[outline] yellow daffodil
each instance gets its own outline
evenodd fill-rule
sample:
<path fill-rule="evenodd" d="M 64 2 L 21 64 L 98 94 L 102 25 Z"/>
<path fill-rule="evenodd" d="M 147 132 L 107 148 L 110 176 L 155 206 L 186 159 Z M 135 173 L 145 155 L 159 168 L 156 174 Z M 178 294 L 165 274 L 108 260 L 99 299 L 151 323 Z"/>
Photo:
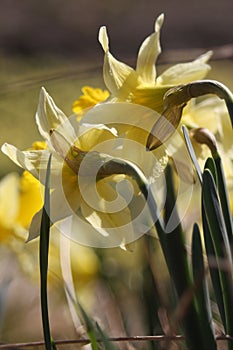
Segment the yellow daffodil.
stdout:
<path fill-rule="evenodd" d="M 225 100 L 232 122 L 232 104 L 232 94 L 218 82 L 206 81 L 202 82 L 198 80 L 205 78 L 210 69 L 208 61 L 212 53 L 208 52 L 200 56 L 194 61 L 171 66 L 158 77 L 156 71 L 156 61 L 161 51 L 160 42 L 160 31 L 165 17 L 161 14 L 155 22 L 154 32 L 145 39 L 139 50 L 135 69 L 116 59 L 110 52 L 109 43 L 106 27 L 101 27 L 99 33 L 99 40 L 105 52 L 103 74 L 105 83 L 110 92 L 109 101 L 117 102 L 122 101 L 143 105 L 156 111 L 162 116 L 155 121 L 149 136 L 143 127 L 143 120 L 141 129 L 136 127 L 126 130 L 127 138 L 138 133 L 148 149 L 153 150 L 162 144 L 168 154 L 180 168 L 179 176 L 191 184 L 194 180 L 190 165 L 185 157 L 185 145 L 181 141 L 182 134 L 180 120 L 190 128 L 207 127 L 213 132 L 217 140 L 218 148 L 223 159 L 229 189 L 233 189 L 232 170 L 232 129 L 226 107 L 222 101 L 216 98 L 206 98 L 200 103 L 189 99 L 213 92 Z M 210 153 L 206 146 L 198 144 L 193 140 L 195 149 L 202 168 L 207 157 Z M 176 130 L 179 131 L 169 138 Z"/>
<path fill-rule="evenodd" d="M 160 39 L 160 31 L 164 20 L 164 16 L 160 15 L 155 22 L 154 32 L 145 39 L 141 45 L 139 50 L 135 69 L 117 60 L 111 53 L 109 49 L 109 42 L 106 27 L 101 27 L 99 33 L 99 40 L 105 53 L 103 72 L 104 79 L 106 86 L 111 93 L 108 101 L 117 102 L 124 101 L 145 106 L 154 110 L 160 114 L 164 111 L 164 98 L 170 89 L 179 85 L 188 83 L 198 79 L 202 79 L 206 76 L 210 69 L 208 61 L 212 54 L 210 51 L 202 55 L 193 61 L 185 63 L 177 64 L 164 71 L 161 75 L 157 76 L 156 69 L 156 62 L 158 57 L 161 52 Z M 137 134 L 140 135 L 141 141 L 148 149 L 151 149 L 148 139 L 149 134 L 143 120 L 141 120 L 141 126 L 135 126 L 122 131 L 130 138 Z M 165 146 L 165 140 L 163 141 L 166 153 L 173 157 L 172 144 L 168 150 L 168 142 Z M 158 132 L 161 141 L 163 138 L 163 133 L 167 132 L 163 125 Z M 172 127 L 172 132 L 176 130 L 177 125 L 175 125 L 167 118 L 168 122 L 167 125 Z M 182 163 L 183 152 L 180 152 L 180 164 Z M 158 122 L 158 118 L 155 118 L 154 123 Z M 179 156 L 178 152 L 175 156 Z M 161 145 L 162 141 L 158 144 Z M 188 168 L 187 164 L 185 167 Z"/>
<path fill-rule="evenodd" d="M 158 179 L 166 163 L 164 152 L 158 153 L 158 157 L 149 152 L 137 140 L 128 142 L 125 138 L 119 138 L 117 129 L 109 124 L 117 125 L 119 115 L 128 126 L 133 122 L 132 116 L 138 120 L 144 115 L 145 121 L 149 120 L 149 129 L 153 123 L 156 113 L 143 107 L 130 105 L 133 110 L 129 109 L 129 104 L 101 104 L 89 110 L 79 123 L 75 115 L 69 119 L 55 104 L 46 91 L 42 88 L 36 116 L 36 121 L 40 132 L 46 142 L 46 146 L 38 144 L 31 150 L 21 151 L 9 144 L 4 144 L 2 149 L 14 162 L 28 171 L 43 184 L 49 156 L 52 152 L 51 179 L 51 220 L 54 230 L 58 229 L 70 237 L 86 245 L 109 246 L 121 245 L 133 240 L 150 229 L 151 225 L 144 199 L 136 183 L 125 170 L 124 163 L 120 160 L 131 161 L 144 171 L 148 178 Z M 34 216 L 30 229 L 29 240 L 38 235 L 41 217 L 41 210 Z M 104 166 L 111 163 L 112 168 Z M 142 208 L 142 215 L 138 214 Z"/>
<path fill-rule="evenodd" d="M 155 110 L 160 114 L 163 109 L 163 98 L 165 93 L 172 87 L 180 84 L 184 84 L 195 80 L 204 78 L 211 67 L 207 63 L 211 55 L 211 52 L 202 55 L 192 62 L 177 64 L 164 71 L 161 75 L 157 77 L 155 63 L 161 51 L 160 42 L 160 31 L 165 17 L 161 14 L 156 20 L 153 33 L 145 39 L 140 48 L 137 59 L 136 70 L 127 65 L 119 61 L 110 53 L 109 46 L 109 42 L 106 27 L 101 27 L 99 33 L 99 40 L 105 53 L 103 72 L 105 84 L 111 94 L 109 98 L 118 101 L 125 101 L 143 105 L 147 107 Z"/>

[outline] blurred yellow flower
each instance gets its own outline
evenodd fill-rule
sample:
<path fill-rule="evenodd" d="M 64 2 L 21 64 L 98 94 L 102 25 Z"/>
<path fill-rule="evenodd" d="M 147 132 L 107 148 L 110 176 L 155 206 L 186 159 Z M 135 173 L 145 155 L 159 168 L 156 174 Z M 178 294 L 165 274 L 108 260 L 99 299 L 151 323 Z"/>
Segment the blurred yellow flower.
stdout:
<path fill-rule="evenodd" d="M 106 100 L 109 96 L 109 92 L 107 90 L 103 90 L 99 88 L 93 88 L 89 86 L 85 86 L 81 89 L 83 94 L 73 103 L 72 109 L 74 113 L 78 114 L 87 108 L 89 108 L 93 107 L 100 102 L 102 102 Z"/>
<path fill-rule="evenodd" d="M 21 178 L 17 173 L 10 173 L 3 178 L 0 182 L 0 243 L 2 248 L 6 248 L 15 255 L 19 262 L 19 266 L 26 275 L 33 279 L 37 279 L 38 275 L 37 271 L 38 260 L 37 247 L 36 242 L 26 247 L 25 243 L 27 236 L 27 227 L 29 227 L 30 221 L 35 212 L 30 211 L 30 206 L 34 206 L 35 210 L 41 206 L 41 201 L 39 193 L 37 193 L 38 188 L 34 186 L 35 182 L 29 181 L 27 185 L 22 187 L 22 183 L 28 180 L 31 176 L 29 173 L 24 172 Z M 25 199 L 29 209 L 27 213 L 21 205 L 25 206 Z M 23 188 L 23 197 L 21 202 L 21 191 Z M 34 201 L 40 199 L 38 203 Z M 34 200 L 33 195 L 35 195 L 35 200 Z M 19 218 L 19 213 L 21 214 Z"/>
<path fill-rule="evenodd" d="M 10 245 L 12 240 L 12 236 L 15 237 L 19 236 L 15 232 L 15 226 L 16 218 L 18 213 L 19 205 L 18 195 L 19 185 L 19 176 L 15 173 L 10 173 L 3 178 L 0 183 L 0 239 L 2 244 Z"/>
<path fill-rule="evenodd" d="M 41 208 L 43 204 L 41 192 L 41 186 L 38 180 L 27 171 L 24 171 L 20 181 L 19 207 L 18 214 L 16 219 L 16 223 L 17 222 L 27 229 L 29 228 L 32 219 L 36 212 Z"/>
<path fill-rule="evenodd" d="M 11 173 L 5 176 L 0 182 L 0 241 L 1 247 L 5 247 L 14 253 L 19 263 L 19 266 L 26 275 L 37 283 L 39 279 L 38 241 L 26 243 L 29 226 L 33 217 L 42 205 L 41 186 L 40 182 L 36 179 L 28 172 L 24 171 L 21 177 L 15 173 Z M 71 242 L 71 251 L 70 256 L 72 264 L 72 269 L 78 284 L 81 286 L 93 278 L 97 274 L 99 265 L 97 257 L 92 249 L 86 248 Z M 49 281 L 53 284 L 62 283 L 60 264 L 59 240 L 57 236 L 52 236 L 49 253 Z M 32 147 L 39 146 L 39 143 L 35 143 Z"/>

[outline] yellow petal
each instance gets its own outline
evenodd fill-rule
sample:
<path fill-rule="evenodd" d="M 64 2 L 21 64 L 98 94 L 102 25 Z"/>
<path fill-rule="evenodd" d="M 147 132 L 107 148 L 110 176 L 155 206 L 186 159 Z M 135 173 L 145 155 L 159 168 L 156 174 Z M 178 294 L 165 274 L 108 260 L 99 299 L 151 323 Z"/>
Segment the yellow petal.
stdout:
<path fill-rule="evenodd" d="M 40 134 L 47 140 L 49 140 L 50 136 L 50 131 L 57 128 L 60 125 L 64 122 L 65 122 L 67 118 L 63 112 L 57 107 L 52 99 L 44 88 L 42 88 L 40 93 L 38 106 L 36 116 L 36 123 L 37 123 Z"/>
<path fill-rule="evenodd" d="M 91 124 L 88 131 L 88 125 L 83 125 L 84 127 L 82 132 L 82 127 L 80 127 L 80 131 L 81 135 L 79 137 L 78 142 L 80 146 L 80 148 L 84 151 L 89 151 L 93 148 L 99 144 L 103 143 L 106 141 L 111 140 L 116 138 L 117 134 L 116 135 L 116 130 L 113 128 L 109 128 L 103 125 L 98 124 L 93 127 Z"/>
<path fill-rule="evenodd" d="M 157 58 L 161 51 L 160 42 L 160 30 L 163 23 L 164 17 L 162 13 L 157 19 L 155 23 L 154 33 L 145 39 L 140 48 L 137 61 L 136 71 L 139 75 L 144 84 L 153 85 L 155 84 L 156 74 L 156 70 L 155 65 Z"/>
<path fill-rule="evenodd" d="M 29 171 L 34 177 L 39 178 L 39 168 L 43 165 L 44 165 L 44 169 L 46 169 L 48 160 L 49 158 L 49 151 L 45 150 L 26 151 L 22 151 L 18 150 L 15 146 L 5 143 L 2 147 L 2 152 L 8 156 L 13 162 L 22 168 Z"/>
<path fill-rule="evenodd" d="M 169 68 L 164 72 L 157 78 L 157 85 L 176 85 L 188 83 L 192 81 L 202 79 L 206 76 L 210 69 L 210 66 L 206 63 L 210 58 L 213 52 L 209 51 L 191 62 L 185 63 L 177 64 Z"/>
<path fill-rule="evenodd" d="M 138 75 L 134 69 L 124 63 L 119 61 L 113 57 L 109 50 L 109 44 L 107 32 L 105 27 L 101 27 L 99 33 L 99 40 L 105 53 L 104 63 L 103 70 L 103 74 L 105 83 L 109 91 L 116 97 L 122 99 L 127 98 L 130 93 L 137 86 L 138 82 Z"/>
<path fill-rule="evenodd" d="M 44 181 L 49 157 L 51 153 L 47 150 L 38 150 L 22 151 L 18 150 L 15 146 L 5 143 L 2 147 L 2 152 L 8 156 L 13 162 L 22 168 L 30 172 L 36 179 L 40 179 L 43 184 Z M 57 155 L 53 153 L 51 168 L 53 171 L 53 177 L 55 177 L 60 170 L 61 166 L 61 158 Z M 51 179 L 51 183 L 52 181 L 54 179 Z"/>
<path fill-rule="evenodd" d="M 164 86 L 148 87 L 140 86 L 136 89 L 135 89 L 131 97 L 131 102 L 150 108 L 159 113 L 163 112 L 163 106 L 164 102 L 163 99 L 165 94 L 169 89 L 172 86 Z"/>
<path fill-rule="evenodd" d="M 105 101 L 109 96 L 109 92 L 107 90 L 103 90 L 98 88 L 93 88 L 88 86 L 84 86 L 82 89 L 83 95 L 80 96 L 79 99 L 74 102 L 72 108 L 73 112 L 78 114 L 79 113 L 87 108 L 93 107 L 94 106 L 98 103 Z"/>

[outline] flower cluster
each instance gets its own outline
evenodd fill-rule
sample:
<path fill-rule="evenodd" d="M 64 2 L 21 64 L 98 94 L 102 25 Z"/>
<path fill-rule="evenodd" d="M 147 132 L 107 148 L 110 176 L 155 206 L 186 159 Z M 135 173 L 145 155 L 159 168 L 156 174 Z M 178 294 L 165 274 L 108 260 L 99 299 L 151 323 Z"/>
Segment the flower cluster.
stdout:
<path fill-rule="evenodd" d="M 74 116 L 67 117 L 56 105 L 44 88 L 41 90 L 36 118 L 39 131 L 45 142 L 43 147 L 24 151 L 8 144 L 3 144 L 2 151 L 18 165 L 25 169 L 43 184 L 49 157 L 52 152 L 51 179 L 51 223 L 54 228 L 82 244 L 101 247 L 122 246 L 153 230 L 153 223 L 148 211 L 147 204 L 141 192 L 140 187 L 131 170 L 133 167 L 141 174 L 146 183 L 151 185 L 152 191 L 158 204 L 158 211 L 162 211 L 164 196 L 164 179 L 163 172 L 169 157 L 173 160 L 182 183 L 181 192 L 188 191 L 189 195 L 195 180 L 192 170 L 192 165 L 181 134 L 181 119 L 195 135 L 195 130 L 205 127 L 210 127 L 217 140 L 218 149 L 226 155 L 228 182 L 232 187 L 232 144 L 229 148 L 230 127 L 225 104 L 216 97 L 207 98 L 200 101 L 189 95 L 183 99 L 184 91 L 182 86 L 204 78 L 210 69 L 208 62 L 212 52 L 207 52 L 193 61 L 172 66 L 157 77 L 156 70 L 156 61 L 161 51 L 160 42 L 160 32 L 164 18 L 161 14 L 156 21 L 153 33 L 144 40 L 139 50 L 135 69 L 118 60 L 111 54 L 106 27 L 100 27 L 99 39 L 105 54 L 104 58 L 103 75 L 107 90 L 94 89 L 85 85 L 80 97 L 73 105 Z M 29 240 L 38 237 L 42 210 L 34 214 L 29 231 Z M 206 158 L 208 147 L 195 141 L 194 136 L 194 147 L 198 149 L 199 159 Z M 160 123 L 160 133 L 151 133 L 156 123 Z M 181 90 L 178 95 L 176 88 L 181 86 Z"/>

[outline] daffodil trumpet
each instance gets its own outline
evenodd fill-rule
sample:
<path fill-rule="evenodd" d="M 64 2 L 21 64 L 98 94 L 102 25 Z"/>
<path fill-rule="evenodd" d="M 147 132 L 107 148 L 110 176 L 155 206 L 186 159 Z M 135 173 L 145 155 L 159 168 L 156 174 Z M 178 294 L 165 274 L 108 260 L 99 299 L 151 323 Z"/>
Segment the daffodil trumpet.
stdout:
<path fill-rule="evenodd" d="M 183 85 L 179 85 L 170 89 L 165 93 L 164 98 L 164 108 L 162 113 L 160 117 L 156 122 L 153 127 L 148 137 L 146 146 L 148 150 L 152 151 L 158 147 L 169 138 L 172 134 L 177 128 L 180 122 L 182 115 L 183 109 L 186 105 L 192 98 L 196 98 L 208 94 L 213 94 L 217 95 L 220 99 L 224 99 L 230 117 L 232 128 L 233 126 L 233 96 L 230 90 L 223 84 L 217 81 L 213 80 L 202 80 L 196 81 Z"/>

